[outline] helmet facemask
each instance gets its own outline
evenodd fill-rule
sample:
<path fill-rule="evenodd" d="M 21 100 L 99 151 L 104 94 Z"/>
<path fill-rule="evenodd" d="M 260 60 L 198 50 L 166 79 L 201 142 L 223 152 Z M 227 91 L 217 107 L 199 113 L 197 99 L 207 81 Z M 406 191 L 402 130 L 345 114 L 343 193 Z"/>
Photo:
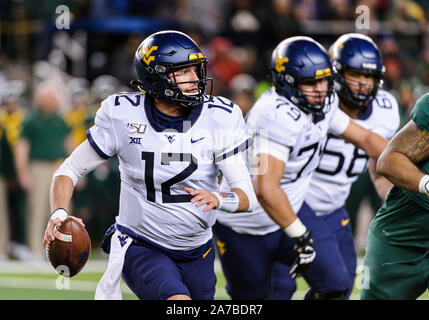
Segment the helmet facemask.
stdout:
<path fill-rule="evenodd" d="M 326 111 L 326 105 L 332 103 L 334 98 L 333 93 L 333 80 L 332 76 L 328 76 L 319 79 L 326 79 L 327 83 L 327 91 L 318 93 L 313 91 L 311 92 L 303 92 L 300 87 L 299 84 L 312 81 L 319 80 L 315 78 L 304 78 L 298 79 L 288 74 L 281 74 L 272 69 L 271 74 L 274 84 L 275 82 L 276 91 L 280 94 L 284 96 L 289 97 L 290 101 L 292 102 L 305 112 L 308 113 L 319 114 Z M 321 104 L 314 104 L 309 102 L 306 97 L 305 93 L 316 96 L 317 95 L 326 95 Z"/>
<path fill-rule="evenodd" d="M 164 90 L 165 100 L 178 104 L 185 107 L 192 107 L 202 103 L 206 102 L 210 99 L 212 91 L 212 79 L 207 77 L 207 59 L 198 59 L 197 61 L 193 61 L 182 64 L 180 64 L 165 66 L 168 71 L 167 75 L 160 75 L 168 82 L 168 87 Z M 196 66 L 195 72 L 199 80 L 187 81 L 182 81 L 178 82 L 176 79 L 175 72 L 182 69 L 186 68 Z M 184 84 L 188 84 L 192 83 L 196 84 L 197 92 L 193 93 L 182 92 L 179 86 Z M 209 95 L 206 95 L 206 91 L 210 81 L 210 91 Z M 170 73 L 172 78 L 168 77 Z"/>
<path fill-rule="evenodd" d="M 326 111 L 326 105 L 332 103 L 333 99 L 333 81 L 332 76 L 328 76 L 320 79 L 310 78 L 312 79 L 301 79 L 298 84 L 295 85 L 295 95 L 294 95 L 297 99 L 297 105 L 305 111 L 310 112 L 316 115 Z M 301 89 L 299 85 L 323 79 L 327 82 L 327 88 L 325 92 L 318 91 L 314 91 L 310 89 L 305 91 Z M 313 103 L 308 100 L 308 96 L 316 98 L 321 99 L 321 103 Z M 293 99 L 290 100 L 295 103 Z"/>
<path fill-rule="evenodd" d="M 353 108 L 367 108 L 376 96 L 379 88 L 381 88 L 383 83 L 382 77 L 382 73 L 377 70 L 363 69 L 359 69 L 347 67 L 341 70 L 336 72 L 334 84 L 336 90 L 340 98 Z M 346 81 L 345 76 L 346 71 L 358 74 L 363 74 L 371 76 L 373 79 L 373 86 L 371 90 L 366 94 L 362 93 L 354 93 L 349 85 L 350 81 Z M 362 84 L 356 82 L 356 86 L 361 88 Z"/>

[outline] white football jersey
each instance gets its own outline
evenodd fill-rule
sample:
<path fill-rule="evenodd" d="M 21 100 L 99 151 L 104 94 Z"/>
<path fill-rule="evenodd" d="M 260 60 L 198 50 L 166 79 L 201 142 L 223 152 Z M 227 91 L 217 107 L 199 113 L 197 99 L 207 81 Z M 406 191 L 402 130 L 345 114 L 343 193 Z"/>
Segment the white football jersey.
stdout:
<path fill-rule="evenodd" d="M 212 236 L 211 227 L 216 219 L 217 210 L 203 211 L 204 206 L 198 208 L 190 202 L 192 197 L 183 189 L 187 187 L 216 191 L 220 190 L 217 183 L 218 171 L 216 163 L 246 148 L 251 141 L 245 131 L 245 125 L 241 109 L 226 98 L 218 97 L 211 97 L 210 101 L 193 108 L 191 114 L 183 124 L 183 130 L 165 130 L 155 121 L 151 99 L 141 93 L 117 93 L 104 100 L 96 115 L 95 125 L 88 130 L 88 140 L 97 153 L 105 158 L 118 154 L 121 179 L 120 202 L 119 214 L 116 218 L 117 224 L 127 228 L 133 232 L 169 249 L 178 250 L 189 250 L 205 244 Z"/>
<path fill-rule="evenodd" d="M 330 132 L 338 135 L 344 132 L 349 123 L 349 117 L 338 108 L 337 96 L 333 95 L 333 102 L 326 107 L 326 112 L 316 117 L 312 114 L 304 112 L 283 96 L 277 94 L 273 86 L 261 96 L 250 111 L 246 119 L 247 132 L 252 135 L 255 142 L 253 146 L 253 155 L 260 153 L 258 149 L 258 134 L 265 133 L 268 140 L 289 149 L 288 159 L 279 159 L 286 163 L 280 186 L 285 193 L 295 213 L 301 208 L 309 185 L 311 174 L 318 165 L 325 137 Z M 251 213 L 236 213 L 228 215 L 224 213 L 218 213 L 218 221 L 239 233 L 262 235 L 278 230 L 279 226 L 271 219 L 259 203 Z M 273 150 L 272 154 L 269 150 L 264 149 L 263 153 L 271 154 L 277 158 L 279 153 Z"/>
<path fill-rule="evenodd" d="M 323 154 L 319 164 L 311 179 L 309 191 L 307 192 L 306 203 L 315 211 L 317 215 L 323 215 L 328 214 L 343 206 L 350 192 L 351 185 L 367 167 L 368 157 L 364 151 L 356 147 L 352 144 L 335 135 L 328 135 Z M 370 106 L 358 118 L 353 120 L 360 125 L 388 139 L 392 137 L 399 127 L 400 122 L 398 106 L 396 99 L 389 93 L 383 90 L 379 90 L 377 95 Z"/>

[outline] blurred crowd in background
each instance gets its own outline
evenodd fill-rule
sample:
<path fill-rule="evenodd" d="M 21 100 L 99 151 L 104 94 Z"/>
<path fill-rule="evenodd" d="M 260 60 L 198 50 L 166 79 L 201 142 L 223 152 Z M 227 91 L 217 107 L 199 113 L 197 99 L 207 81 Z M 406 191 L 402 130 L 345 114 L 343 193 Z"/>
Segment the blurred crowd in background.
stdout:
<path fill-rule="evenodd" d="M 429 87 L 429 2 L 422 0 L 375 0 L 369 1 L 333 0 L 97 0 L 0 0 L 0 259 L 40 259 L 43 254 L 41 243 L 49 212 L 47 195 L 52 173 L 65 156 L 86 138 L 85 132 L 91 125 L 102 100 L 112 93 L 132 90 L 128 81 L 135 79 L 133 56 L 140 42 L 151 33 L 161 30 L 174 29 L 185 32 L 198 43 L 209 61 L 208 68 L 214 80 L 213 95 L 221 95 L 233 100 L 247 113 L 257 97 L 271 85 L 267 76 L 272 51 L 279 42 L 291 36 L 307 35 L 320 42 L 327 49 L 342 33 L 357 32 L 366 34 L 373 38 L 381 50 L 386 71 L 383 88 L 394 94 L 400 104 L 402 125 L 409 120 L 409 113 L 415 102 Z M 115 157 L 80 181 L 73 196 L 72 214 L 83 218 L 94 245 L 98 245 L 107 227 L 113 223 L 118 207 L 120 178 Z M 347 204 L 354 230 L 358 229 L 356 218 L 362 199 L 366 199 L 373 213 L 381 205 L 366 174 L 356 182 Z M 369 28 L 358 30 L 356 7 L 365 5 L 369 13 Z M 364 239 L 358 239 L 358 250 L 363 248 Z M 68 9 L 70 14 L 70 21 L 65 20 Z"/>

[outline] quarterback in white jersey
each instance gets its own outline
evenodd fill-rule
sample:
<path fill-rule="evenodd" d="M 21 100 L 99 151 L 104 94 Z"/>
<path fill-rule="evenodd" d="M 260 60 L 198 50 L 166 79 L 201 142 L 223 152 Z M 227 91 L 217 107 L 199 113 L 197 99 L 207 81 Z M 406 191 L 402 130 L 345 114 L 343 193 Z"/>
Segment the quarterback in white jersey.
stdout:
<path fill-rule="evenodd" d="M 138 80 L 134 81 L 140 92 L 114 94 L 105 99 L 96 115 L 94 126 L 87 131 L 87 138 L 62 165 L 54 175 L 51 198 L 53 213 L 45 233 L 44 244 L 49 243 L 53 238 L 52 229 L 67 217 L 67 209 L 73 187 L 82 176 L 110 157 L 118 155 L 121 178 L 120 205 L 116 222 L 107 232 L 101 248 L 110 254 L 108 268 L 96 290 L 96 299 L 121 299 L 119 287 L 121 275 L 132 291 L 141 299 L 213 299 L 216 281 L 211 226 L 215 223 L 217 210 L 231 213 L 251 210 L 256 200 L 247 168 L 241 154 L 252 142 L 245 130 L 245 125 L 240 108 L 225 98 L 205 95 L 208 79 L 206 75 L 206 59 L 194 41 L 185 34 L 175 31 L 162 31 L 154 34 L 145 39 L 137 50 L 134 61 Z M 216 180 L 220 169 L 231 183 L 231 192 L 221 194 Z"/>
<path fill-rule="evenodd" d="M 273 297 L 270 279 L 274 262 L 280 262 L 291 267 L 290 272 L 293 277 L 317 273 L 319 277 L 328 280 L 326 289 L 330 292 L 342 292 L 347 289 L 347 285 L 338 287 L 335 278 L 336 271 L 326 267 L 316 269 L 312 266 L 319 256 L 318 243 L 322 237 L 315 222 L 316 218 L 304 201 L 311 177 L 319 162 L 324 140 L 328 133 L 339 135 L 367 151 L 371 157 L 378 158 L 387 143 L 385 139 L 359 126 L 339 109 L 336 95 L 332 94 L 331 62 L 325 49 L 311 38 L 305 37 L 292 37 L 281 42 L 273 52 L 271 67 L 274 86 L 262 95 L 250 111 L 246 118 L 249 133 L 256 131 L 253 153 L 261 171 L 252 173 L 255 190 L 258 197 L 259 203 L 253 211 L 245 216 L 239 213 L 230 217 L 220 213 L 214 231 L 223 268 L 227 281 L 227 290 L 233 299 L 265 299 Z M 323 284 L 316 281 L 310 284 L 315 286 Z M 291 298 L 279 293 L 278 298 Z M 244 262 L 247 268 L 241 268 Z M 284 278 L 289 276 L 286 270 Z M 263 133 L 263 137 L 256 136 Z"/>
<path fill-rule="evenodd" d="M 191 203 L 192 196 L 185 191 L 185 187 L 215 191 L 220 189 L 217 183 L 218 167 L 213 164 L 236 148 L 238 152 L 246 149 L 250 141 L 244 130 L 244 120 L 241 114 L 241 109 L 225 98 L 213 97 L 207 102 L 194 107 L 190 114 L 183 122 L 183 129 L 167 131 L 157 119 L 151 98 L 141 93 L 123 93 L 110 96 L 104 101 L 97 113 L 94 126 L 87 131 L 88 143 L 106 159 L 118 153 L 121 178 L 121 186 L 119 214 L 116 222 L 121 226 L 150 239 L 165 248 L 176 250 L 191 250 L 207 242 L 212 236 L 210 226 L 214 224 L 216 217 L 216 210 L 205 211 Z"/>

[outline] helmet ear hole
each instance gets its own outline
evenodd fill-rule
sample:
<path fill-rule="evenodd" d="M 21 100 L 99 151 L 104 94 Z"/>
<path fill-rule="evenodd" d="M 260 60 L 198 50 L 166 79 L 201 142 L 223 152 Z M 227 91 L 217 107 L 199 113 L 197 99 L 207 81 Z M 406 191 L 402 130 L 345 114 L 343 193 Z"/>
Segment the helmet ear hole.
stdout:
<path fill-rule="evenodd" d="M 290 84 L 294 84 L 295 82 L 294 78 L 290 75 L 288 74 L 286 74 L 285 77 L 284 76 L 286 82 Z"/>
<path fill-rule="evenodd" d="M 169 97 L 171 97 L 175 94 L 174 93 L 172 90 L 167 89 L 165 91 L 165 95 Z"/>
<path fill-rule="evenodd" d="M 152 74 L 156 71 L 155 70 L 149 66 L 146 68 L 149 73 Z"/>
<path fill-rule="evenodd" d="M 166 68 L 164 66 L 160 65 L 156 65 L 155 67 L 155 71 L 159 73 L 164 73 L 166 72 Z"/>

